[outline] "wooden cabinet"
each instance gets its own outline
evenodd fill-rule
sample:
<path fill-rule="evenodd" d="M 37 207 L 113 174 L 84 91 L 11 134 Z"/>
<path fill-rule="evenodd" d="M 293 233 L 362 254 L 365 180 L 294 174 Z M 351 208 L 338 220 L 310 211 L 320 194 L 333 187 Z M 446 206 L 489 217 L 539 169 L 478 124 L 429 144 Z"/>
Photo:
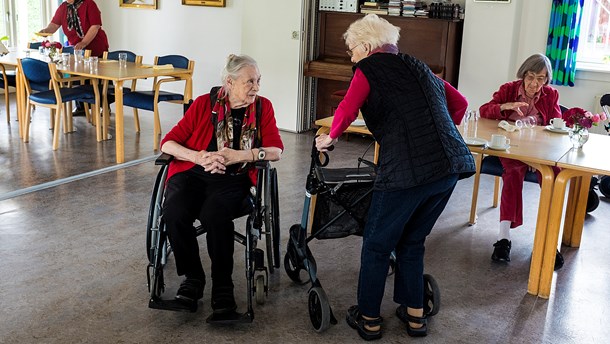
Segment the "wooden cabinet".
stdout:
<path fill-rule="evenodd" d="M 346 53 L 346 48 L 343 38 L 343 34 L 352 22 L 364 15 L 357 13 L 325 12 L 320 11 L 318 15 L 317 42 L 317 53 L 315 59 L 306 62 L 304 68 L 304 75 L 317 78 L 315 94 L 316 98 L 316 119 L 331 116 L 340 98 L 332 95 L 335 91 L 347 88 L 352 75 L 352 64 Z M 457 88 L 463 25 L 462 20 L 453 20 L 383 16 L 391 23 L 401 28 L 398 45 L 401 52 L 406 53 L 419 59 L 429 65 L 433 72 L 440 76 Z"/>

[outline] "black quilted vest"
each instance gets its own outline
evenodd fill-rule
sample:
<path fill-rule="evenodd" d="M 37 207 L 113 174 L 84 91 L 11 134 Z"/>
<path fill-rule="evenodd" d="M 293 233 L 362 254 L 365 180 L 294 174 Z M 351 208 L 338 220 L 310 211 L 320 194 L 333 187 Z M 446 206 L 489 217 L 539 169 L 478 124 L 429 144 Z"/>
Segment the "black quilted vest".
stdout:
<path fill-rule="evenodd" d="M 386 191 L 404 189 L 433 182 L 453 174 L 459 174 L 461 178 L 472 175 L 475 170 L 474 160 L 469 150 L 461 137 L 448 112 L 443 82 L 433 74 L 424 63 L 408 55 L 402 54 L 376 53 L 360 61 L 354 68 L 359 68 L 365 75 L 370 85 L 369 97 L 361 109 L 367 126 L 380 146 L 378 175 L 374 189 Z"/>

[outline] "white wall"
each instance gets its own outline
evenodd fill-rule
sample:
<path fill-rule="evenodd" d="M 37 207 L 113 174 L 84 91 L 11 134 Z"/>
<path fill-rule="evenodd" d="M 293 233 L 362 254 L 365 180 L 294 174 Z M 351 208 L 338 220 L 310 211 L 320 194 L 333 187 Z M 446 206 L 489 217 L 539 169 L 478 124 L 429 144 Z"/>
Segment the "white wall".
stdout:
<path fill-rule="evenodd" d="M 96 2 L 102 12 L 103 26 L 109 37 L 110 50 L 127 49 L 144 56 L 144 63 L 152 63 L 154 55 L 180 54 L 196 61 L 195 66 L 193 90 L 195 96 L 207 93 L 212 86 L 220 84 L 220 73 L 228 54 L 232 53 L 252 55 L 259 63 L 263 82 L 260 94 L 269 98 L 273 101 L 279 128 L 296 131 L 296 114 L 298 94 L 299 68 L 299 41 L 291 40 L 291 30 L 300 31 L 300 1 L 266 0 L 228 0 L 225 8 L 197 6 L 183 6 L 179 0 L 170 1 L 160 0 L 158 10 L 127 8 L 119 7 L 118 1 L 98 0 Z"/>
<path fill-rule="evenodd" d="M 516 71 L 525 58 L 535 53 L 545 53 L 552 0 L 513 0 L 508 4 L 477 3 L 467 0 L 460 70 L 459 89 L 468 99 L 471 108 L 477 108 L 491 99 L 492 94 L 502 83 L 516 79 Z M 560 103 L 568 107 L 581 107 L 594 111 L 596 107 L 594 96 L 610 92 L 610 73 L 576 71 L 575 87 L 555 86 L 560 94 Z"/>

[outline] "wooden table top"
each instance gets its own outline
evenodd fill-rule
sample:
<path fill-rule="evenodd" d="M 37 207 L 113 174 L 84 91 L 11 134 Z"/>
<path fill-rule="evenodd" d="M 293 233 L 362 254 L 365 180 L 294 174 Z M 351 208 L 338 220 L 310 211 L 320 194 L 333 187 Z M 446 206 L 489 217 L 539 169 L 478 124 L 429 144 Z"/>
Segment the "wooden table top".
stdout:
<path fill-rule="evenodd" d="M 557 166 L 570 169 L 599 174 L 610 175 L 610 136 L 590 133 L 589 139 L 581 149 L 572 149 L 559 160 Z"/>
<path fill-rule="evenodd" d="M 367 135 L 372 135 L 371 133 L 366 126 L 356 126 L 352 125 L 347 128 L 345 132 L 350 133 L 355 133 Z M 334 116 L 330 116 L 322 119 L 316 120 L 314 124 L 318 126 L 327 128 L 331 128 L 333 119 L 334 119 Z"/>

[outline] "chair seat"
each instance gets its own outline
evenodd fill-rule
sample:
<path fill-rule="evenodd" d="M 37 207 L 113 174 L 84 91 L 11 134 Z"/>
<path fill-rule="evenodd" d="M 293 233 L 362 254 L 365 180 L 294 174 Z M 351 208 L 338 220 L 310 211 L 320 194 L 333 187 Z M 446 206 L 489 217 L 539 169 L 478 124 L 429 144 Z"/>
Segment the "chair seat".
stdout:
<path fill-rule="evenodd" d="M 89 100 L 94 100 L 94 94 L 81 90 L 77 88 L 61 88 L 60 91 L 63 102 L 75 100 L 80 100 L 84 101 Z M 47 104 L 52 105 L 57 103 L 56 100 L 55 93 L 52 89 L 48 91 L 46 91 L 35 93 L 30 95 L 29 99 L 35 102 L 43 104 Z"/>
<path fill-rule="evenodd" d="M 142 109 L 150 111 L 154 111 L 154 91 L 136 91 L 134 92 L 126 93 L 123 98 L 123 102 L 125 106 L 128 106 Z M 158 101 L 180 101 L 184 99 L 184 97 L 182 94 L 160 91 Z"/>
<path fill-rule="evenodd" d="M 497 176 L 502 176 L 503 172 L 503 167 L 498 157 L 494 156 L 487 156 L 482 160 L 481 170 L 481 174 L 487 174 Z M 536 183 L 538 183 L 537 173 L 528 170 L 525 177 L 525 181 Z"/>
<path fill-rule="evenodd" d="M 16 87 L 16 76 L 13 74 L 7 74 L 7 77 L 5 81 L 4 78 L 3 77 L 0 73 L 0 88 L 5 88 L 5 82 L 9 85 L 8 86 Z"/>

